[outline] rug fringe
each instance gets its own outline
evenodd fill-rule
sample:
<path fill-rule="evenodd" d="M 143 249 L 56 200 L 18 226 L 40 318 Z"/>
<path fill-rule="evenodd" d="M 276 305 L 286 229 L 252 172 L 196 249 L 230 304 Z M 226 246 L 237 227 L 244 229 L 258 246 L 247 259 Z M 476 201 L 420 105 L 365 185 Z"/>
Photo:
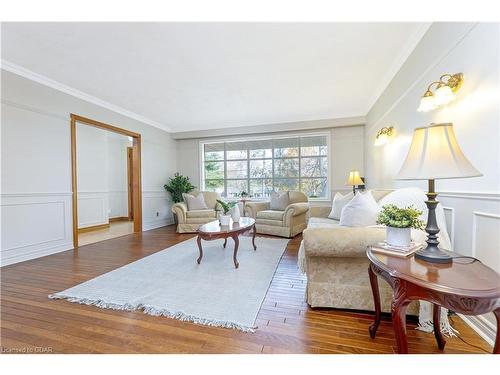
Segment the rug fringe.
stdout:
<path fill-rule="evenodd" d="M 48 298 L 54 300 L 63 299 L 73 303 L 95 306 L 100 308 L 127 311 L 143 311 L 143 313 L 154 316 L 163 316 L 183 321 L 187 321 L 202 325 L 235 329 L 245 332 L 254 333 L 256 327 L 249 327 L 228 321 L 223 321 L 201 318 L 178 311 L 177 312 L 173 312 L 167 309 L 159 309 L 153 306 L 124 304 L 122 305 L 113 303 L 109 303 L 102 300 L 96 300 L 74 297 L 57 293 L 48 296 Z"/>
<path fill-rule="evenodd" d="M 452 337 L 459 333 L 459 331 L 452 327 L 450 323 L 448 322 L 442 322 L 444 321 L 440 322 L 440 329 L 443 336 L 448 337 Z M 434 330 L 432 321 L 425 321 L 423 322 L 419 322 L 418 326 L 414 329 L 429 333 L 433 332 Z"/>

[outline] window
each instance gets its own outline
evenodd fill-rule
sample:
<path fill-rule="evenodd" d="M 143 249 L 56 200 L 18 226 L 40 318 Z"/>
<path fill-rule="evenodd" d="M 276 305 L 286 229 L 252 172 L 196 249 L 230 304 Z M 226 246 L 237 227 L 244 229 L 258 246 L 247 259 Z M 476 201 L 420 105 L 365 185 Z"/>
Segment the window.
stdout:
<path fill-rule="evenodd" d="M 303 191 L 309 198 L 327 198 L 329 194 L 328 189 L 328 147 L 327 143 L 328 135 L 324 134 L 311 136 L 301 136 L 271 139 L 209 143 L 202 143 L 202 188 L 211 191 L 215 191 L 228 198 L 236 197 L 238 193 L 245 191 L 255 198 L 267 198 L 272 191 L 297 190 Z"/>

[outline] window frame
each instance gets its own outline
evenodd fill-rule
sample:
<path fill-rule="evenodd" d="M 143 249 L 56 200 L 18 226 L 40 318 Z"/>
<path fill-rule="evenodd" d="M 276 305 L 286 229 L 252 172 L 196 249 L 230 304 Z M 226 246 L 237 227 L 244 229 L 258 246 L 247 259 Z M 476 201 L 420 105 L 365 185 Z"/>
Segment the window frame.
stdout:
<path fill-rule="evenodd" d="M 222 180 L 224 184 L 224 191 L 227 195 L 227 180 L 236 180 L 247 180 L 248 190 L 250 194 L 250 182 L 253 180 L 265 180 L 269 179 L 273 180 L 280 179 L 275 176 L 274 168 L 276 159 L 284 160 L 285 159 L 298 159 L 298 177 L 280 178 L 283 179 L 296 179 L 298 184 L 298 189 L 300 190 L 302 180 L 324 178 L 326 177 L 305 177 L 301 176 L 301 158 L 321 158 L 325 157 L 327 162 L 326 189 L 326 196 L 314 198 L 307 198 L 311 201 L 331 201 L 331 174 L 332 169 L 331 160 L 331 132 L 309 132 L 307 133 L 299 133 L 253 137 L 221 138 L 199 141 L 199 157 L 200 189 L 205 190 L 205 159 L 204 146 L 208 144 L 224 143 L 224 158 L 216 162 L 224 162 L 224 175 Z M 231 142 L 266 141 L 273 141 L 279 139 L 286 139 L 289 138 L 299 138 L 299 139 L 298 156 L 290 157 L 275 157 L 274 150 L 274 143 L 272 149 L 272 157 L 268 158 L 264 157 L 260 158 L 250 158 L 250 152 L 247 147 L 247 159 L 227 159 L 227 152 L 226 143 Z M 326 155 L 301 155 L 302 146 L 300 140 L 300 138 L 310 137 L 321 136 L 326 137 L 326 143 L 327 151 Z M 254 160 L 271 160 L 272 164 L 272 176 L 268 178 L 250 178 L 250 162 Z M 227 178 L 227 162 L 234 161 L 247 161 L 247 178 Z M 256 201 L 267 200 L 266 196 L 259 198 L 250 198 Z M 229 200 L 234 199 L 234 197 L 224 197 Z M 208 179 L 211 180 L 221 180 L 219 179 Z"/>

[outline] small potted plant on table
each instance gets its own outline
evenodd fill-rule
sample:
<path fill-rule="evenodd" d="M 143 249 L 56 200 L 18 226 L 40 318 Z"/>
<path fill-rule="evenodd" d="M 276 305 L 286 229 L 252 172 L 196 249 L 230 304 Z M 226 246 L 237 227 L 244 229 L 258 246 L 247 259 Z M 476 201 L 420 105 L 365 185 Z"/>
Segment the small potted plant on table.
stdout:
<path fill-rule="evenodd" d="M 222 209 L 223 213 L 224 214 L 221 214 L 219 218 L 220 224 L 222 226 L 227 226 L 230 224 L 231 216 L 230 212 L 232 207 L 235 205 L 235 202 L 225 202 L 221 200 L 217 199 L 217 201 Z"/>
<path fill-rule="evenodd" d="M 389 204 L 383 206 L 378 216 L 377 223 L 378 224 L 386 225 L 386 241 L 388 245 L 399 247 L 409 247 L 411 243 L 411 228 L 423 230 L 426 224 L 420 219 L 421 211 L 411 206 L 404 208 L 400 208 L 393 204 Z"/>

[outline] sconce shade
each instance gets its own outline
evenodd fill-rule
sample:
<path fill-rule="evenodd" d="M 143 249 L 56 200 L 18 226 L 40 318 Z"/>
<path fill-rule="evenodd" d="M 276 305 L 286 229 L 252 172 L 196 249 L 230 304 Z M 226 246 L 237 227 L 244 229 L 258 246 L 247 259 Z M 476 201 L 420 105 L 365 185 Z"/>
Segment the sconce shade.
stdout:
<path fill-rule="evenodd" d="M 435 93 L 435 98 L 434 96 L 435 104 L 438 106 L 447 104 L 454 100 L 455 100 L 456 97 L 452 90 L 448 85 L 442 84 L 437 88 L 437 89 Z"/>
<path fill-rule="evenodd" d="M 346 184 L 346 185 L 353 186 L 364 185 L 364 183 L 362 179 L 360 177 L 359 171 L 355 170 L 356 171 L 350 171 L 349 174 L 348 180 Z"/>
<path fill-rule="evenodd" d="M 417 110 L 419 112 L 428 112 L 435 109 L 437 107 L 436 104 L 434 96 L 431 92 L 428 91 L 425 95 L 421 98 L 420 105 Z"/>
<path fill-rule="evenodd" d="M 460 149 L 451 123 L 443 123 L 441 124 L 433 124 L 429 126 L 415 129 L 409 152 L 396 178 L 404 180 L 405 179 L 415 180 L 424 179 L 440 179 L 455 178 L 476 177 L 482 175 L 468 160 Z"/>

